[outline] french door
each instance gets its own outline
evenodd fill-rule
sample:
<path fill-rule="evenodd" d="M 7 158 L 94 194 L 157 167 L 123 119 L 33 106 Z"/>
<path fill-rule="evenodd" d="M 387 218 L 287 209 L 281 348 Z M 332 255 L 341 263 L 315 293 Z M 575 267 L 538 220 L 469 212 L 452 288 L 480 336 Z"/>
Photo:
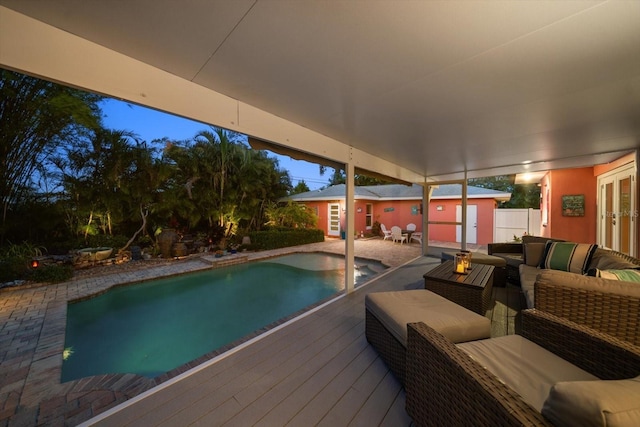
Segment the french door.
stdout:
<path fill-rule="evenodd" d="M 598 245 L 633 256 L 635 253 L 637 212 L 635 170 L 635 164 L 630 164 L 617 169 L 598 178 L 598 204 L 599 210 L 598 233 Z"/>

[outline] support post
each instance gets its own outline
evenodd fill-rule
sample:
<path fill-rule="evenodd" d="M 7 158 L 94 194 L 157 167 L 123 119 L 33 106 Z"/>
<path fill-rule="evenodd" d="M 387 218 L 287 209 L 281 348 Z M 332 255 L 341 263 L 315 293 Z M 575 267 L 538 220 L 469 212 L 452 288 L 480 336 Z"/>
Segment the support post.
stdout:
<path fill-rule="evenodd" d="M 345 261 L 345 293 L 350 293 L 354 291 L 355 287 L 354 281 L 355 277 L 355 270 L 354 266 L 355 262 L 354 249 L 355 223 L 355 208 L 354 197 L 355 193 L 354 174 L 354 165 L 351 161 L 345 164 L 346 172 L 346 187 L 345 198 L 346 216 Z"/>

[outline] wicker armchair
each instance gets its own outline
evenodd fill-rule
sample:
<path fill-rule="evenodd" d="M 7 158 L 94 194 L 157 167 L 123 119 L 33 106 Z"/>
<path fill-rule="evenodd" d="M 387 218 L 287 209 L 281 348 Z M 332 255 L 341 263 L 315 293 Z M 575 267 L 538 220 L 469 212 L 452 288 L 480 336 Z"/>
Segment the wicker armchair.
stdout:
<path fill-rule="evenodd" d="M 407 411 L 418 426 L 435 425 L 479 425 L 522 426 L 551 425 L 542 415 L 522 399 L 519 395 L 454 344 L 423 323 L 413 323 L 408 325 L 406 396 Z M 610 336 L 547 313 L 533 309 L 523 311 L 523 337 L 545 348 L 578 367 L 602 379 L 622 379 L 640 375 L 640 348 Z"/>
<path fill-rule="evenodd" d="M 598 283 L 590 286 L 580 287 L 580 285 L 569 286 L 569 283 L 579 280 L 583 282 L 591 281 L 596 282 L 596 278 L 580 277 L 571 281 L 562 281 L 562 276 L 572 274 L 564 272 L 551 272 L 539 274 L 534 287 L 536 309 L 567 319 L 571 321 L 636 345 L 640 345 L 640 297 L 637 291 L 635 295 L 623 292 L 625 287 L 633 289 L 639 284 L 631 284 L 621 283 L 617 286 L 618 282 L 601 279 L 597 279 Z M 616 292 L 612 290 L 606 291 L 603 285 L 598 290 L 598 284 L 608 282 L 615 286 Z"/>

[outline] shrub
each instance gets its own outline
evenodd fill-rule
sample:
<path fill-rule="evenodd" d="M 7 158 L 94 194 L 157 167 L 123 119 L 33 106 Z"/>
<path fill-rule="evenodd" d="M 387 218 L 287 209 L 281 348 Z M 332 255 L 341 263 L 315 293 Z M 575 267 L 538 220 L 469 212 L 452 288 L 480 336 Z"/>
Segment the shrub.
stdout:
<path fill-rule="evenodd" d="M 26 242 L 19 244 L 15 244 L 11 243 L 0 251 L 0 282 L 6 282 L 28 278 L 30 271 L 30 263 L 33 258 L 42 255 L 44 248 Z"/>
<path fill-rule="evenodd" d="M 267 207 L 265 214 L 268 220 L 267 225 L 284 227 L 299 228 L 314 229 L 317 225 L 318 218 L 312 209 L 304 205 L 290 201 L 285 205 L 279 205 L 275 203 Z"/>
<path fill-rule="evenodd" d="M 324 241 L 324 232 L 319 229 L 300 229 L 278 228 L 275 228 L 264 231 L 257 231 L 249 233 L 252 245 L 255 249 L 264 250 L 274 249 Z"/>
<path fill-rule="evenodd" d="M 30 272 L 29 260 L 19 257 L 12 256 L 10 257 L 2 257 L 0 260 L 0 283 L 9 282 L 20 279 L 26 279 Z"/>
<path fill-rule="evenodd" d="M 371 233 L 374 236 L 378 236 L 382 235 L 380 223 L 377 221 L 376 221 L 372 224 Z"/>
<path fill-rule="evenodd" d="M 45 265 L 33 270 L 31 277 L 32 280 L 36 282 L 43 282 L 56 283 L 63 282 L 69 280 L 73 277 L 73 268 L 68 265 Z"/>

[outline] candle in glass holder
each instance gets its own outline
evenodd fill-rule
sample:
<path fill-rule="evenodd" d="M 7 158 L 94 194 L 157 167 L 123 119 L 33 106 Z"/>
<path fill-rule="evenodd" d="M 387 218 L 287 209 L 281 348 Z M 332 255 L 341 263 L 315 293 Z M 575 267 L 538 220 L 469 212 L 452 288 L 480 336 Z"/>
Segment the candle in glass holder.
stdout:
<path fill-rule="evenodd" d="M 472 269 L 471 265 L 472 259 L 472 252 L 468 250 L 464 250 L 460 251 L 465 255 L 465 260 L 466 264 L 465 267 L 467 270 L 471 270 Z"/>
<path fill-rule="evenodd" d="M 466 257 L 465 254 L 461 253 L 456 253 L 454 260 L 454 273 L 463 274 L 467 274 L 466 265 L 466 260 L 465 262 Z"/>

